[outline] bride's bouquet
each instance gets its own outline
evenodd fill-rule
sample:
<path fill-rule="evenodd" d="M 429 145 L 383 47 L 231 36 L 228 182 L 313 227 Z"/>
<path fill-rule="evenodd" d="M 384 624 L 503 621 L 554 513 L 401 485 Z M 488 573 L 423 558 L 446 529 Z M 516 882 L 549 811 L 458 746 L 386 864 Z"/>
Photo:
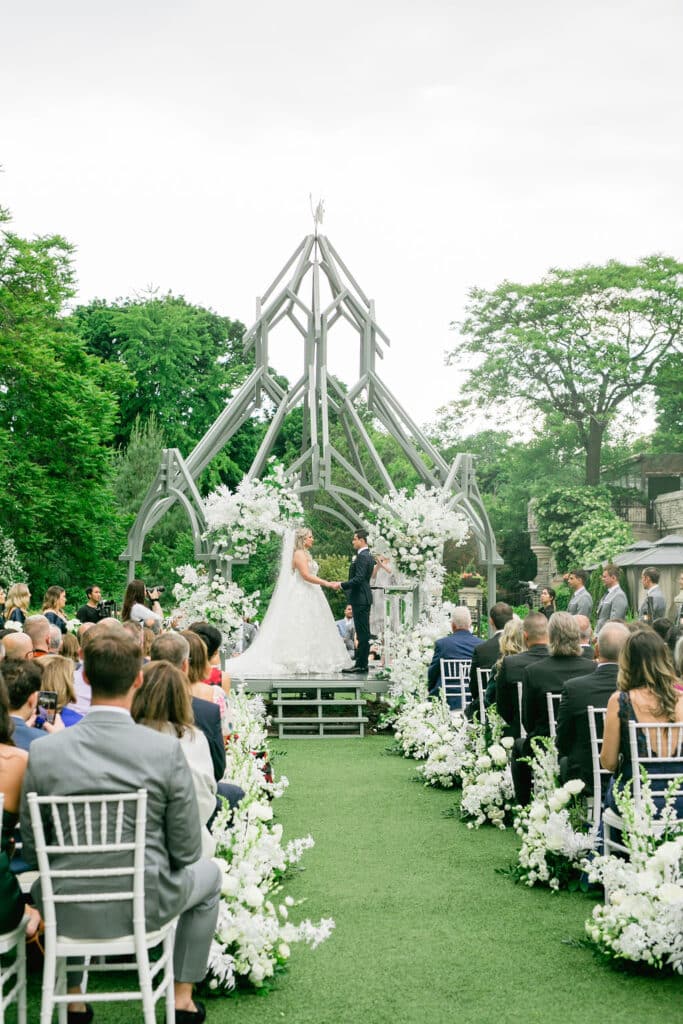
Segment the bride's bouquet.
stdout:
<path fill-rule="evenodd" d="M 207 525 L 205 537 L 211 540 L 219 550 L 236 558 L 247 558 L 255 552 L 259 543 L 269 539 L 272 534 L 282 535 L 288 528 L 300 525 L 304 515 L 303 507 L 297 493 L 285 476 L 284 468 L 271 457 L 267 474 L 263 479 L 253 479 L 243 478 L 234 492 L 224 485 L 220 486 L 203 501 L 203 510 Z"/>

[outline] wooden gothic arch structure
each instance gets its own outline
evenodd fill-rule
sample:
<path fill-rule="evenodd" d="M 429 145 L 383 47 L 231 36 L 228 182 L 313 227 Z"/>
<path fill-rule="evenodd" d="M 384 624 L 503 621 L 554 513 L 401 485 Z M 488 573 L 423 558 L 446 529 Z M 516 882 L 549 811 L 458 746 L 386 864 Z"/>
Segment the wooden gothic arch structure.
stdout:
<path fill-rule="evenodd" d="M 383 357 L 382 346 L 391 343 L 376 321 L 374 303 L 365 295 L 326 236 L 319 234 L 316 214 L 316 232 L 305 237 L 265 293 L 257 301 L 256 320 L 244 337 L 245 351 L 254 348 L 255 367 L 193 451 L 185 459 L 178 449 L 164 449 L 156 476 L 141 505 L 121 558 L 129 563 L 128 579 L 133 579 L 147 534 L 177 501 L 184 507 L 192 529 L 196 559 L 218 566 L 229 576 L 231 568 L 204 537 L 206 526 L 196 480 L 236 431 L 268 401 L 275 411 L 247 476 L 256 479 L 262 474 L 286 415 L 298 406 L 303 406 L 303 425 L 300 455 L 285 471 L 299 479 L 299 494 L 325 495 L 325 504 L 317 500 L 314 507 L 335 517 L 352 528 L 364 521 L 364 512 L 396 487 L 363 422 L 368 413 L 394 438 L 427 487 L 441 490 L 449 507 L 457 507 L 465 514 L 476 542 L 480 563 L 487 568 L 489 594 L 495 594 L 496 566 L 501 565 L 491 527 L 477 486 L 472 455 L 461 453 L 449 465 L 412 420 L 378 375 L 375 360 Z M 303 341 L 303 372 L 287 391 L 276 381 L 269 366 L 269 344 L 274 331 L 282 321 L 293 325 Z M 331 332 L 338 323 L 349 324 L 357 338 L 359 358 L 357 379 L 348 391 L 327 371 L 328 343 Z M 340 422 L 348 448 L 342 453 L 330 438 L 330 417 Z M 368 481 L 364 464 L 371 466 L 378 489 Z"/>

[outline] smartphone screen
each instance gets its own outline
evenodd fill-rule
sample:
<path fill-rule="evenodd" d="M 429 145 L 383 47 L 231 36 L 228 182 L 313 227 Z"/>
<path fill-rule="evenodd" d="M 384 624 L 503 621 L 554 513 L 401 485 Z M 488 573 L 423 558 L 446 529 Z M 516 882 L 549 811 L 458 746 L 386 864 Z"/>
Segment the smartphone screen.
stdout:
<path fill-rule="evenodd" d="M 57 708 L 57 693 L 54 691 L 40 691 L 38 695 L 38 711 L 39 717 L 50 724 L 54 724 Z"/>

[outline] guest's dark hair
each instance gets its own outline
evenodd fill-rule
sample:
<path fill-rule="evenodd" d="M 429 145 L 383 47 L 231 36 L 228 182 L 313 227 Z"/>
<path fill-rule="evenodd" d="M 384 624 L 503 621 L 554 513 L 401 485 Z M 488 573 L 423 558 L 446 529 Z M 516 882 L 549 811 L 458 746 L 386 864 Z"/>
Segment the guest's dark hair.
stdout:
<path fill-rule="evenodd" d="M 135 693 L 131 711 L 134 721 L 162 732 L 165 723 L 171 723 L 178 738 L 182 737 L 186 729 L 194 725 L 194 719 L 189 691 L 185 674 L 167 660 L 153 661 L 143 667 L 143 684 Z"/>
<path fill-rule="evenodd" d="M 620 577 L 620 568 L 616 565 L 612 563 L 609 563 L 604 566 L 603 571 L 613 578 L 618 580 Z"/>
<path fill-rule="evenodd" d="M 554 601 L 556 597 L 556 592 L 554 588 L 550 586 L 546 586 L 541 589 L 545 590 L 548 594 L 552 601 Z"/>
<path fill-rule="evenodd" d="M 588 574 L 586 570 L 580 569 L 575 569 L 570 571 L 568 575 L 572 575 L 577 578 L 581 580 L 584 586 L 588 578 Z"/>
<path fill-rule="evenodd" d="M 670 650 L 660 636 L 651 629 L 642 629 L 630 634 L 620 654 L 617 686 L 619 690 L 624 691 L 646 687 L 655 698 L 657 714 L 671 722 L 675 722 L 678 692 L 675 688 L 676 677 Z"/>
<path fill-rule="evenodd" d="M 671 632 L 673 624 L 671 620 L 665 617 L 661 617 L 653 620 L 651 624 L 656 633 L 668 642 L 670 632 Z"/>
<path fill-rule="evenodd" d="M 124 622 L 129 619 L 133 605 L 137 603 L 144 605 L 146 598 L 146 589 L 144 581 L 140 579 L 135 579 L 128 584 L 124 595 L 121 617 Z"/>
<path fill-rule="evenodd" d="M 367 542 L 368 534 L 367 530 L 363 528 L 359 528 L 355 530 L 355 536 Z"/>
<path fill-rule="evenodd" d="M 42 667 L 39 661 L 11 658 L 6 658 L 2 664 L 2 674 L 7 688 L 10 710 L 17 710 L 24 706 L 31 695 L 41 689 L 42 675 Z"/>
<path fill-rule="evenodd" d="M 211 659 L 218 650 L 222 642 L 222 635 L 219 629 L 208 622 L 203 621 L 199 621 L 191 624 L 188 629 L 200 636 L 206 646 L 209 660 Z"/>
<path fill-rule="evenodd" d="M 201 682 L 207 679 L 211 670 L 208 660 L 207 648 L 202 638 L 196 633 L 190 630 L 185 630 L 181 635 L 187 640 L 190 649 L 189 654 L 189 661 L 188 676 L 190 683 Z"/>
<path fill-rule="evenodd" d="M 6 682 L 0 673 L 0 743 L 12 746 L 16 746 L 13 738 L 14 728 L 14 724 L 10 714 L 10 709 L 8 691 Z"/>
<path fill-rule="evenodd" d="M 496 630 L 501 630 L 504 626 L 513 616 L 513 610 L 510 605 L 504 602 L 498 602 L 492 606 L 489 612 L 489 616 Z"/>
<path fill-rule="evenodd" d="M 657 568 L 652 566 L 648 566 L 642 570 L 641 576 L 647 576 L 654 584 L 658 584 L 660 577 L 660 573 Z"/>
<path fill-rule="evenodd" d="M 142 663 L 142 652 L 139 644 L 121 628 L 96 625 L 88 633 L 88 638 L 83 651 L 84 675 L 87 681 L 91 685 L 93 697 L 115 698 L 124 696 L 128 693 L 140 670 Z"/>

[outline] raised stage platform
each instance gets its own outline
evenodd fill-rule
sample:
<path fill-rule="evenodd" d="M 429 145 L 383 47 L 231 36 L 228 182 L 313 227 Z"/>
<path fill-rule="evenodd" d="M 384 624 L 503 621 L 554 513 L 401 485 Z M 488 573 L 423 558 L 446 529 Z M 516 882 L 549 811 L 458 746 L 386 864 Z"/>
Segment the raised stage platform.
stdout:
<path fill-rule="evenodd" d="M 274 707 L 273 724 L 278 726 L 278 738 L 300 738 L 363 737 L 368 720 L 364 712 L 367 703 L 362 694 L 380 694 L 386 692 L 389 681 L 377 677 L 375 673 L 370 672 L 367 676 L 351 674 L 311 674 L 281 678 L 249 678 L 233 680 L 233 685 L 243 685 L 247 691 L 271 696 Z"/>

